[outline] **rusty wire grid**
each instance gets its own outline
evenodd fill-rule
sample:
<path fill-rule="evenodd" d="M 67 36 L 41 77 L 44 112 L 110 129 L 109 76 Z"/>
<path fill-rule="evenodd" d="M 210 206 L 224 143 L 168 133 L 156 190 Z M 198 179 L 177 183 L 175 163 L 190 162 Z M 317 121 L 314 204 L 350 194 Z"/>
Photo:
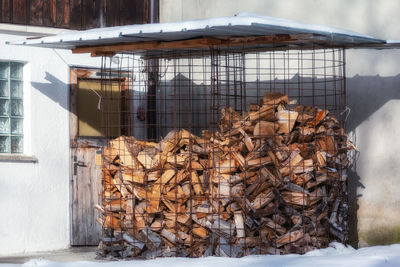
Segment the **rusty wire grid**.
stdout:
<path fill-rule="evenodd" d="M 249 51 L 239 48 L 227 50 L 211 48 L 207 51 L 169 51 L 155 55 L 140 56 L 128 53 L 102 58 L 102 87 L 101 110 L 102 131 L 109 139 L 109 145 L 103 149 L 103 189 L 101 195 L 101 221 L 103 228 L 103 240 L 99 246 L 101 254 L 116 257 L 152 258 L 166 256 L 198 257 L 211 255 L 237 257 L 256 254 L 304 253 L 312 249 L 326 247 L 330 241 L 347 242 L 348 229 L 347 216 L 346 170 L 348 163 L 347 151 L 354 149 L 343 129 L 346 117 L 345 49 L 294 49 L 263 51 Z"/>

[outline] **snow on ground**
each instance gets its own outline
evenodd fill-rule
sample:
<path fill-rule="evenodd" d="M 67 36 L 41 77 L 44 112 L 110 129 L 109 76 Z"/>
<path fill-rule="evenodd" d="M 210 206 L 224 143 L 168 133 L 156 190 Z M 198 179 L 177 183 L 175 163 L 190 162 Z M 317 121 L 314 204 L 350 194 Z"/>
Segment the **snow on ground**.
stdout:
<path fill-rule="evenodd" d="M 152 260 L 115 261 L 93 262 L 55 262 L 42 259 L 34 259 L 29 261 L 22 265 L 0 264 L 0 267 L 9 266 L 43 266 L 66 267 L 79 267 L 77 266 L 90 267 L 100 266 L 121 267 L 129 266 L 138 267 L 148 267 L 152 266 L 163 267 L 237 267 L 241 266 L 256 267 L 267 267 L 271 266 L 276 267 L 284 266 L 311 267 L 333 266 L 354 267 L 362 266 L 373 267 L 383 266 L 388 267 L 396 267 L 400 266 L 400 244 L 387 246 L 379 246 L 363 248 L 356 250 L 338 243 L 332 243 L 330 248 L 312 251 L 304 255 L 287 255 L 277 256 L 273 255 L 253 256 L 249 256 L 237 259 L 237 258 L 210 257 L 193 259 L 187 258 L 163 258 Z"/>

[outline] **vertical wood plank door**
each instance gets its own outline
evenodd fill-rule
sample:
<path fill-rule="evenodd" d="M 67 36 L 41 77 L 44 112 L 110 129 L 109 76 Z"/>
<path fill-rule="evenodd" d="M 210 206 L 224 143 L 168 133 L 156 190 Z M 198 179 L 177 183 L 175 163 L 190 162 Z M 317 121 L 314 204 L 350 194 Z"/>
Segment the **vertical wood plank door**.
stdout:
<path fill-rule="evenodd" d="M 72 228 L 71 235 L 71 245 L 76 246 L 91 246 L 98 245 L 100 241 L 102 232 L 101 227 L 95 220 L 99 216 L 98 211 L 94 210 L 95 205 L 99 203 L 99 198 L 101 187 L 101 173 L 96 166 L 96 152 L 100 148 L 94 147 L 78 147 L 76 148 L 71 148 L 72 175 L 71 184 L 72 203 L 71 210 L 71 224 Z"/>
<path fill-rule="evenodd" d="M 99 112 L 97 105 L 99 100 L 100 80 L 95 78 L 89 79 L 88 77 L 97 72 L 96 70 L 84 69 L 71 69 L 70 74 L 70 131 L 71 179 L 70 183 L 71 223 L 71 235 L 70 240 L 72 246 L 89 246 L 98 245 L 101 239 L 102 233 L 101 226 L 95 221 L 100 215 L 95 206 L 100 203 L 101 181 L 102 178 L 101 171 L 96 164 L 96 153 L 100 151 L 103 144 L 104 140 L 99 131 Z"/>
<path fill-rule="evenodd" d="M 107 143 L 108 138 L 105 136 L 120 136 L 121 132 L 119 128 L 105 130 L 101 126 L 101 119 L 100 104 L 104 105 L 114 114 L 107 118 L 117 122 L 126 119 L 120 109 L 123 104 L 127 105 L 120 96 L 125 80 L 118 79 L 112 82 L 110 90 L 115 97 L 106 98 L 101 96 L 102 92 L 101 80 L 98 76 L 99 70 L 95 69 L 71 69 L 70 74 L 70 144 L 71 166 L 70 199 L 71 203 L 71 245 L 76 246 L 87 246 L 98 245 L 102 236 L 102 230 L 101 226 L 96 220 L 102 218 L 95 206 L 101 203 L 100 195 L 102 184 L 101 161 L 101 150 Z M 126 130 L 124 134 L 130 134 Z"/>

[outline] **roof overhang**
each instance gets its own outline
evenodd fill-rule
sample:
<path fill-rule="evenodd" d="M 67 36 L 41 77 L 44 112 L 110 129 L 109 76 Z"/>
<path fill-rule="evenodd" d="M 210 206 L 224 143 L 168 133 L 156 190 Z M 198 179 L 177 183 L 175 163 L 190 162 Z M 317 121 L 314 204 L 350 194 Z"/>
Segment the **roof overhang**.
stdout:
<path fill-rule="evenodd" d="M 102 28 L 83 31 L 67 32 L 40 38 L 31 38 L 11 44 L 63 49 L 70 49 L 75 53 L 90 53 L 94 56 L 103 55 L 110 55 L 121 52 L 132 52 L 138 54 L 151 54 L 164 53 L 171 50 L 201 51 L 214 47 L 221 47 L 229 49 L 245 48 L 249 50 L 261 50 L 301 48 L 330 48 L 334 47 L 351 48 L 389 48 L 398 47 L 399 42 L 389 42 L 369 36 L 346 30 L 317 25 L 301 23 L 287 20 L 242 13 L 237 16 L 178 22 L 136 25 Z"/>

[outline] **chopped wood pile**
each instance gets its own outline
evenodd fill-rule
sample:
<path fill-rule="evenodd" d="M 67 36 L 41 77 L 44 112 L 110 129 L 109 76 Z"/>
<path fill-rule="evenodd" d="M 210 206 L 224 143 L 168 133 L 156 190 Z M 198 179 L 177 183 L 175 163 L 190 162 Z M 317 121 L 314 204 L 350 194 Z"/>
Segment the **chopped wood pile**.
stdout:
<path fill-rule="evenodd" d="M 172 131 L 158 143 L 137 140 L 133 137 L 122 136 L 110 141 L 108 147 L 104 149 L 102 206 L 96 206 L 102 213 L 100 221 L 104 230 L 104 236 L 99 248 L 103 256 L 143 258 L 147 259 L 169 256 L 198 257 L 213 255 L 235 257 L 257 254 L 272 254 L 303 253 L 316 248 L 326 247 L 331 240 L 345 242 L 347 237 L 346 168 L 349 162 L 346 153 L 354 148 L 340 124 L 328 111 L 312 107 L 296 106 L 289 102 L 288 96 L 278 93 L 265 93 L 261 105 L 251 105 L 249 111 L 239 114 L 229 107 L 223 109 L 218 131 L 214 133 L 204 130 L 200 138 L 184 129 Z"/>

